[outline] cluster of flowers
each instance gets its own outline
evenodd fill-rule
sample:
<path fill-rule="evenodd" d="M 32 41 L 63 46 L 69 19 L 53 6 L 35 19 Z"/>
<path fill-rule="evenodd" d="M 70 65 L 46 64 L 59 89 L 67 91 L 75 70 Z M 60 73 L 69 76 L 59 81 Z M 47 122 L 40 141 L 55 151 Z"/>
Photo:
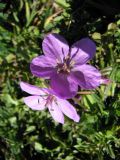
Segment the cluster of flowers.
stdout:
<path fill-rule="evenodd" d="M 75 109 L 66 99 L 70 99 L 76 95 L 78 90 L 78 85 L 82 89 L 88 89 L 86 90 L 94 89 L 101 84 L 107 81 L 101 78 L 101 73 L 94 67 L 86 63 L 93 58 L 96 51 L 96 46 L 94 42 L 88 38 L 84 38 L 80 40 L 73 44 L 70 49 L 67 41 L 63 37 L 59 35 L 54 33 L 55 34 L 48 34 L 43 41 L 42 46 L 44 54 L 33 59 L 30 65 L 30 68 L 33 75 L 47 79 L 50 79 L 50 88 L 41 88 L 28 84 L 24 82 L 20 82 L 20 86 L 22 90 L 32 95 L 24 98 L 25 104 L 34 110 L 43 110 L 47 107 L 54 120 L 60 123 L 64 124 L 64 114 L 76 122 L 79 122 L 80 118 Z"/>

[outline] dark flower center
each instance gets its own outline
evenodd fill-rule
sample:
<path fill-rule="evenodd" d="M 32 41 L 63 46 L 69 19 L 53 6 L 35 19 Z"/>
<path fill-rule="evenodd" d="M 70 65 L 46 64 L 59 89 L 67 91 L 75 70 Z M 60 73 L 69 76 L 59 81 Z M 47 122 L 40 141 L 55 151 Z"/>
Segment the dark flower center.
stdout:
<path fill-rule="evenodd" d="M 51 104 L 52 104 L 54 100 L 56 103 L 56 97 L 52 95 L 49 95 L 47 98 L 45 106 L 46 104 L 46 106 L 49 105 L 51 106 L 50 110 L 53 111 L 55 110 L 53 109 Z"/>
<path fill-rule="evenodd" d="M 47 99 L 46 100 L 46 106 L 49 105 L 55 100 L 55 96 L 51 95 L 48 95 Z"/>
<path fill-rule="evenodd" d="M 58 61 L 57 66 L 57 73 L 69 74 L 74 64 L 72 60 L 71 62 L 71 59 L 69 55 L 65 58 L 64 58 L 62 63 Z"/>

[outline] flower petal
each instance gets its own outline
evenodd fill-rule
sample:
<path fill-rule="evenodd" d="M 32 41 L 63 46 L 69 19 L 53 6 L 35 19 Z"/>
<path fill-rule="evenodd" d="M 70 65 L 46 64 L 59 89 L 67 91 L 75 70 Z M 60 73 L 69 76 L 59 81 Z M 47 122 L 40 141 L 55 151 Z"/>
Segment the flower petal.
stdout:
<path fill-rule="evenodd" d="M 73 81 L 69 75 L 63 74 L 57 74 L 57 73 L 52 76 L 54 77 L 51 77 L 51 87 L 54 91 L 58 97 L 65 99 L 68 99 L 74 97 L 78 89 L 78 87 Z"/>
<path fill-rule="evenodd" d="M 21 89 L 26 92 L 33 95 L 45 95 L 49 92 L 47 88 L 40 88 L 33 85 L 31 85 L 25 82 L 21 81 L 20 84 Z"/>
<path fill-rule="evenodd" d="M 24 102 L 27 106 L 33 110 L 42 110 L 46 108 L 45 106 L 46 102 L 46 99 L 44 99 L 45 97 L 44 98 L 39 96 L 29 96 L 24 98 Z"/>
<path fill-rule="evenodd" d="M 55 60 L 48 57 L 44 56 L 39 56 L 35 58 L 34 58 L 31 63 L 30 66 L 30 67 L 32 74 L 38 77 L 43 77 L 50 78 L 51 75 L 52 77 L 52 73 L 53 75 L 55 69 L 56 63 L 57 62 L 53 61 Z"/>
<path fill-rule="evenodd" d="M 80 118 L 76 111 L 76 110 L 67 100 L 63 100 L 59 98 L 57 98 L 57 102 L 59 107 L 63 113 L 71 119 L 72 119 L 76 122 L 79 122 Z"/>
<path fill-rule="evenodd" d="M 54 100 L 52 103 L 53 104 L 48 105 L 48 108 L 50 113 L 54 120 L 60 123 L 64 124 L 64 118 L 63 114 L 58 106 L 55 102 Z"/>
<path fill-rule="evenodd" d="M 71 76 L 80 87 L 84 89 L 93 89 L 99 86 L 100 84 L 101 75 L 100 72 L 94 67 L 86 64 L 84 65 L 83 65 L 76 67 L 72 70 Z"/>
<path fill-rule="evenodd" d="M 49 57 L 57 60 L 63 60 L 64 56 L 65 56 L 67 55 L 69 51 L 69 47 L 67 41 L 61 36 L 57 34 L 53 33 L 52 34 L 48 34 L 44 39 L 42 45 L 44 54 Z"/>
<path fill-rule="evenodd" d="M 71 48 L 71 53 L 72 59 L 75 63 L 77 65 L 86 63 L 88 60 L 92 59 L 96 51 L 96 46 L 94 42 L 88 38 L 84 38 L 80 40 L 73 44 Z"/>
<path fill-rule="evenodd" d="M 107 78 L 103 78 L 103 76 L 100 80 L 100 84 L 104 84 L 107 85 L 113 82 L 112 81 L 112 80 Z"/>

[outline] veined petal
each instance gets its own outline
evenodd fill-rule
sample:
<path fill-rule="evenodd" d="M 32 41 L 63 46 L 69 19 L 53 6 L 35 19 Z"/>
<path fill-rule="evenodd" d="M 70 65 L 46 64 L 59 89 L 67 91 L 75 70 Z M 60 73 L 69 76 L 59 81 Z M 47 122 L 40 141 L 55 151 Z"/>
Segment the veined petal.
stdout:
<path fill-rule="evenodd" d="M 52 77 L 53 72 L 54 74 L 56 64 L 55 60 L 45 56 L 39 56 L 35 58 L 34 58 L 31 63 L 30 66 L 30 67 L 32 74 L 38 77 L 41 77 L 50 78 L 51 75 Z"/>
<path fill-rule="evenodd" d="M 60 123 L 64 124 L 64 118 L 63 114 L 57 104 L 57 102 L 56 104 L 54 100 L 49 106 L 48 104 L 48 108 L 51 115 L 55 121 Z"/>
<path fill-rule="evenodd" d="M 77 87 L 76 83 L 74 83 L 70 76 L 65 74 L 56 74 L 58 73 L 54 74 L 51 78 L 51 87 L 55 92 L 57 96 L 64 99 L 68 99 L 74 97 L 78 89 L 78 85 Z"/>
<path fill-rule="evenodd" d="M 60 109 L 65 115 L 76 122 L 79 122 L 80 118 L 76 111 L 76 109 L 66 100 L 62 100 L 64 99 L 57 98 L 57 102 Z"/>
<path fill-rule="evenodd" d="M 47 88 L 40 88 L 33 85 L 31 85 L 25 82 L 21 81 L 20 84 L 21 89 L 26 92 L 33 95 L 45 95 L 49 92 Z"/>
<path fill-rule="evenodd" d="M 45 106 L 46 102 L 45 96 L 44 98 L 39 96 L 29 96 L 24 98 L 24 102 L 27 106 L 33 110 L 42 110 L 46 108 Z"/>
<path fill-rule="evenodd" d="M 54 33 L 50 34 L 48 34 L 44 39 L 42 45 L 44 54 L 47 56 L 56 60 L 62 61 L 64 57 L 65 56 L 67 55 L 69 51 L 69 47 L 67 42 L 63 37 L 58 34 Z"/>
<path fill-rule="evenodd" d="M 84 38 L 80 40 L 73 44 L 71 48 L 71 55 L 72 59 L 75 63 L 75 65 L 84 64 L 89 60 L 92 59 L 95 54 L 96 50 L 96 46 L 94 42 L 88 38 Z"/>
<path fill-rule="evenodd" d="M 74 68 L 73 69 L 71 73 L 71 76 L 80 87 L 84 89 L 93 89 L 99 86 L 100 84 L 101 75 L 100 73 L 95 67 L 85 64 L 86 65 L 82 65 Z"/>

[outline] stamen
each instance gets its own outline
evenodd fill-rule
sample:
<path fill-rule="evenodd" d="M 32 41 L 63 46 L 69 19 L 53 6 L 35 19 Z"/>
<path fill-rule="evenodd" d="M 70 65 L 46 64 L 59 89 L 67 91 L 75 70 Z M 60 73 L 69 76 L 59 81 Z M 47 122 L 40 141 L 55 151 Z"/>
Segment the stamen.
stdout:
<path fill-rule="evenodd" d="M 47 107 L 47 105 L 51 105 L 52 103 L 55 99 L 56 98 L 52 95 L 49 95 L 46 100 L 46 102 L 45 106 Z"/>
<path fill-rule="evenodd" d="M 75 63 L 73 60 L 71 60 L 70 65 L 71 68 Z"/>
<path fill-rule="evenodd" d="M 65 59 L 65 61 L 69 60 L 70 59 L 69 52 Z"/>
<path fill-rule="evenodd" d="M 67 73 L 70 73 L 70 69 L 66 69 Z"/>
<path fill-rule="evenodd" d="M 69 52 L 65 58 L 64 50 L 62 47 L 62 53 L 64 57 L 63 60 L 63 61 L 61 64 L 57 59 L 57 63 L 56 70 L 57 68 L 57 73 L 61 73 L 68 74 L 70 73 L 70 70 L 72 66 L 70 63 L 71 63 L 70 58 L 70 54 Z"/>
<path fill-rule="evenodd" d="M 59 67 L 57 70 L 58 75 L 60 73 L 61 69 Z"/>

